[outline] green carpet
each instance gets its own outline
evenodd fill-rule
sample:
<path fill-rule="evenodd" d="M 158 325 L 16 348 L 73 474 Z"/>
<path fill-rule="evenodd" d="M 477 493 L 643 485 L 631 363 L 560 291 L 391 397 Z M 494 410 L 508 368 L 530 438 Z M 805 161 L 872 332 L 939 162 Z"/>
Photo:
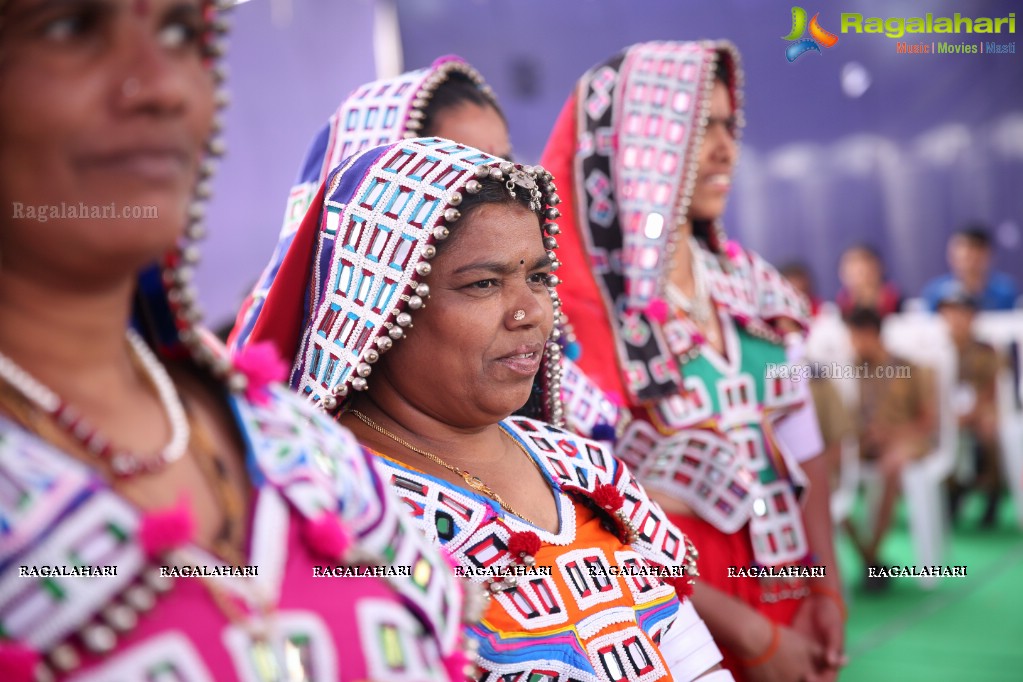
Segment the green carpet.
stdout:
<path fill-rule="evenodd" d="M 865 571 L 850 541 L 844 535 L 838 539 L 839 560 L 849 600 L 846 649 L 851 661 L 840 677 L 843 682 L 962 680 L 985 682 L 1018 682 L 1023 679 L 1023 534 L 1014 520 L 1011 499 L 1003 500 L 998 527 L 987 531 L 976 528 L 981 509 L 981 499 L 967 499 L 960 521 L 948 543 L 943 565 L 967 565 L 967 578 L 943 578 L 933 590 L 922 589 L 916 578 L 891 579 L 889 589 L 881 594 L 867 594 L 861 589 Z M 880 554 L 886 564 L 916 564 L 902 508 Z"/>

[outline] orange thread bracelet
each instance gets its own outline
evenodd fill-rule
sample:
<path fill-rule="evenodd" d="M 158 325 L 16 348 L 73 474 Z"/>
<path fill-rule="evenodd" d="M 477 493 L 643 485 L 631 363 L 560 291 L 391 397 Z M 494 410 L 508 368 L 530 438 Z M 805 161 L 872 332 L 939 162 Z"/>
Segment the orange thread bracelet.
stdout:
<path fill-rule="evenodd" d="M 754 667 L 767 662 L 776 654 L 780 645 L 780 629 L 777 623 L 773 621 L 770 621 L 772 629 L 772 639 L 765 651 L 758 656 L 752 659 L 738 659 L 740 664 L 744 667 Z"/>
<path fill-rule="evenodd" d="M 848 611 L 843 597 L 839 592 L 831 588 L 823 586 L 810 586 L 810 593 L 825 596 L 831 599 L 839 609 L 843 622 L 848 619 Z"/>

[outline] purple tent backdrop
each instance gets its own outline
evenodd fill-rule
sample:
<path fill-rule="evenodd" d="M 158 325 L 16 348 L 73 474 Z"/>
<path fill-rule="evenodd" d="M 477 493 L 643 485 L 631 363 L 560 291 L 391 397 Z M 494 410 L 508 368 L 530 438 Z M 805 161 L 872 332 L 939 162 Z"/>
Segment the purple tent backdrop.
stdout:
<path fill-rule="evenodd" d="M 835 265 L 842 249 L 857 241 L 872 243 L 882 251 L 893 278 L 907 294 L 915 295 L 927 279 L 944 271 L 944 245 L 948 234 L 967 219 L 989 221 L 997 241 L 996 266 L 1023 280 L 1020 239 L 1023 208 L 1023 54 L 927 55 L 896 54 L 896 41 L 881 35 L 839 34 L 841 12 L 860 12 L 867 16 L 934 16 L 1003 17 L 1020 8 L 1018 0 L 920 1 L 799 2 L 811 15 L 819 10 L 821 25 L 840 36 L 837 45 L 788 64 L 784 54 L 791 23 L 790 0 L 514 0 L 397 0 L 406 68 L 418 68 L 442 53 L 458 53 L 475 65 L 495 88 L 509 118 L 517 157 L 535 163 L 554 121 L 575 81 L 586 69 L 631 43 L 659 39 L 727 38 L 736 43 L 745 58 L 747 122 L 742 153 L 726 224 L 731 234 L 777 263 L 798 259 L 813 266 L 820 293 L 831 297 L 838 287 Z M 978 43 L 983 35 L 951 36 L 947 40 Z M 991 39 L 1014 42 L 1017 36 L 1004 33 Z"/>
<path fill-rule="evenodd" d="M 536 162 L 559 110 L 577 78 L 589 67 L 631 43 L 656 39 L 729 38 L 743 51 L 748 125 L 726 225 L 732 234 L 776 263 L 802 258 L 813 266 L 821 293 L 830 297 L 838 287 L 835 266 L 841 249 L 863 240 L 881 249 L 896 282 L 910 295 L 943 269 L 945 237 L 966 219 L 986 219 L 996 231 L 996 266 L 1023 280 L 1020 231 L 1023 218 L 1023 57 L 1019 55 L 898 55 L 893 40 L 879 35 L 842 34 L 836 47 L 787 63 L 784 52 L 791 21 L 789 0 L 514 0 L 376 0 L 397 6 L 406 69 L 418 68 L 447 53 L 461 54 L 484 73 L 506 107 L 518 158 Z M 309 141 L 346 93 L 373 77 L 374 0 L 254 0 L 235 9 L 229 57 L 232 104 L 226 115 L 229 152 L 217 175 L 209 219 L 211 232 L 197 276 L 211 325 L 227 322 L 272 252 L 289 188 Z M 928 11 L 937 15 L 1004 16 L 1018 8 L 1015 0 L 918 1 L 845 0 L 841 3 L 801 4 L 837 34 L 841 11 L 858 11 L 868 16 L 917 16 Z M 869 79 L 869 85 L 859 98 L 852 94 Z"/>
<path fill-rule="evenodd" d="M 230 106 L 226 112 L 226 138 L 229 152 L 215 175 L 214 197 L 209 208 L 209 234 L 203 246 L 203 260 L 196 273 L 209 325 L 216 326 L 232 320 L 238 307 L 272 253 L 283 218 L 288 192 L 312 138 L 346 95 L 359 84 L 375 78 L 373 39 L 374 4 L 372 0 L 303 0 L 299 1 L 255 0 L 236 7 L 231 15 L 232 29 L 228 51 Z"/>

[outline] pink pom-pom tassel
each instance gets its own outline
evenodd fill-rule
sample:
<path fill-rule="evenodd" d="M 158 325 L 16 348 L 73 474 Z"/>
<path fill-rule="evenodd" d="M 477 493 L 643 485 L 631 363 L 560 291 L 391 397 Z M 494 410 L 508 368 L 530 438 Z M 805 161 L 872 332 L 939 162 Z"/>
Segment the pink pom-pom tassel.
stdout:
<path fill-rule="evenodd" d="M 441 548 L 440 552 L 449 567 L 454 571 L 460 568 L 460 564 L 448 550 Z"/>
<path fill-rule="evenodd" d="M 35 650 L 16 642 L 2 641 L 0 645 L 0 680 L 7 682 L 33 682 L 35 678 L 35 671 L 41 659 L 40 654 Z"/>
<path fill-rule="evenodd" d="M 348 529 L 343 525 L 338 517 L 329 512 L 325 512 L 316 519 L 306 522 L 303 527 L 303 539 L 307 546 L 320 555 L 333 560 L 339 560 L 343 559 L 352 543 L 352 536 Z"/>
<path fill-rule="evenodd" d="M 162 555 L 168 551 L 186 544 L 193 538 L 196 525 L 187 496 L 182 495 L 175 507 L 148 511 L 142 517 L 138 533 L 138 539 L 147 557 L 151 559 Z"/>
<path fill-rule="evenodd" d="M 464 682 L 470 678 L 466 671 L 471 662 L 463 651 L 458 650 L 443 658 L 444 665 L 449 677 L 452 682 Z"/>
<path fill-rule="evenodd" d="M 644 313 L 650 318 L 662 324 L 668 320 L 669 310 L 667 303 L 663 299 L 657 298 L 653 298 L 644 309 Z"/>
<path fill-rule="evenodd" d="M 723 249 L 728 258 L 732 260 L 736 260 L 742 252 L 741 246 L 735 241 L 729 240 L 725 242 Z"/>
<path fill-rule="evenodd" d="M 247 379 L 245 393 L 247 399 L 255 405 L 266 405 L 270 400 L 269 385 L 283 381 L 288 375 L 289 368 L 286 362 L 281 358 L 275 345 L 270 341 L 264 341 L 245 346 L 234 358 L 234 365 L 236 369 L 245 375 Z"/>

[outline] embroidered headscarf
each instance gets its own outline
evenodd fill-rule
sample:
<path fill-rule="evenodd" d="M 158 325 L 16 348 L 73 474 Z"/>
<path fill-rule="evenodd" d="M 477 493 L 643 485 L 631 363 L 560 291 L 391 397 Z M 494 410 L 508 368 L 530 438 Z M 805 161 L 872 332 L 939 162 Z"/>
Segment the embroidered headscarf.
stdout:
<path fill-rule="evenodd" d="M 439 87 L 457 77 L 463 78 L 477 89 L 481 98 L 497 111 L 501 111 L 493 92 L 476 70 L 456 55 L 437 58 L 430 67 L 405 73 L 393 78 L 374 81 L 356 88 L 342 103 L 314 139 L 300 170 L 298 179 L 289 192 L 284 220 L 273 256 L 238 314 L 228 345 L 235 351 L 244 345 L 297 230 L 317 191 L 329 173 L 345 159 L 370 147 L 421 136 L 421 131 L 430 123 L 426 119 L 431 101 Z"/>
<path fill-rule="evenodd" d="M 660 329 L 658 306 L 664 307 L 663 293 L 680 225 L 687 221 L 718 63 L 724 66 L 735 115 L 741 117 L 741 73 L 737 50 L 728 42 L 654 42 L 635 45 L 585 73 L 564 107 L 552 133 L 542 163 L 554 173 L 566 195 L 562 260 L 572 277 L 566 295 L 568 312 L 584 345 L 588 334 L 613 336 L 618 357 L 594 358 L 587 348 L 585 368 L 607 388 L 619 389 L 634 404 L 680 393 L 683 375 Z M 693 233 L 703 247 L 719 259 L 724 272 L 742 271 L 752 283 L 752 289 L 726 301 L 735 317 L 752 333 L 778 339 L 771 323 L 784 316 L 806 324 L 801 299 L 768 264 L 727 240 L 719 222 L 707 223 L 694 222 Z"/>
<path fill-rule="evenodd" d="M 510 192 L 524 192 L 543 221 L 544 244 L 555 266 L 558 203 L 550 174 L 538 167 L 526 167 L 493 157 L 476 149 L 439 138 L 418 138 L 373 148 L 349 158 L 330 175 L 303 219 L 248 337 L 247 344 L 272 339 L 284 357 L 292 359 L 291 387 L 332 413 L 340 409 L 352 392 L 367 390 L 374 363 L 406 334 L 415 314 L 429 296 L 430 261 L 460 215 L 459 207 L 466 195 L 480 192 L 482 178 L 500 180 Z M 561 353 L 556 330 L 548 341 L 540 371 L 545 398 L 544 418 L 559 426 L 564 415 L 560 400 Z M 554 274 L 548 281 L 556 313 L 561 304 L 554 289 L 559 280 Z"/>

